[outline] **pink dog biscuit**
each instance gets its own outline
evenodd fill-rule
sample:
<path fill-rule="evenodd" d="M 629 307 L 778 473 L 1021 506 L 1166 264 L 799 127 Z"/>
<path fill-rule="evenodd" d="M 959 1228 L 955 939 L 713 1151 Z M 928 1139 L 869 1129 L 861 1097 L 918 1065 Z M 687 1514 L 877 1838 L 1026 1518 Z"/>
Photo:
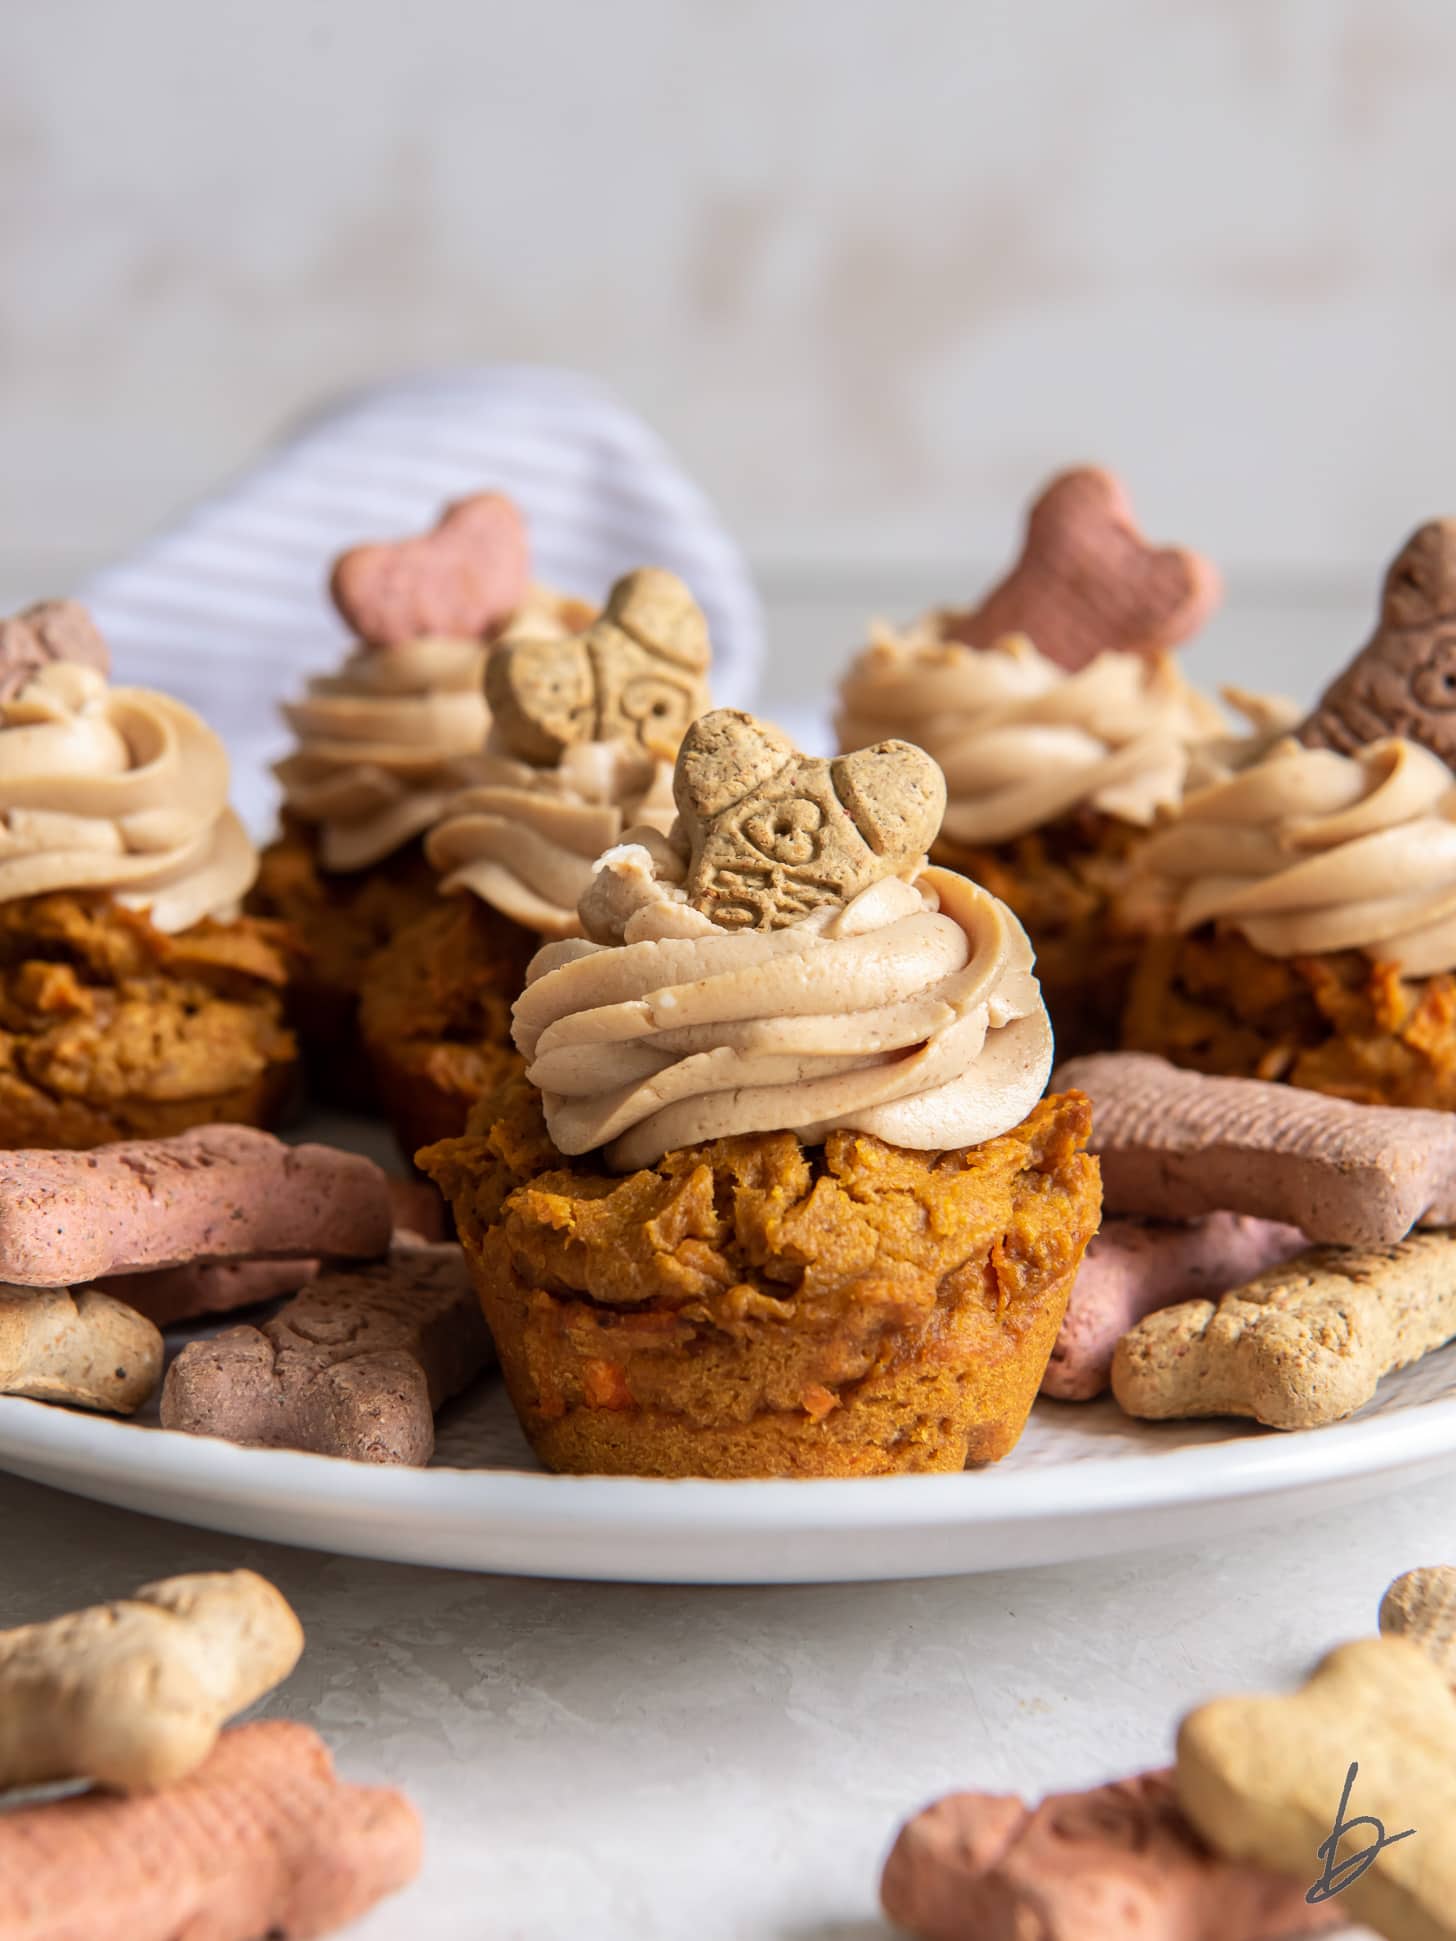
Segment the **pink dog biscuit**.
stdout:
<path fill-rule="evenodd" d="M 35 1287 L 71 1286 L 120 1273 L 200 1261 L 315 1256 L 373 1259 L 387 1251 L 394 1223 L 384 1171 L 362 1156 L 319 1145 L 289 1146 L 259 1129 L 216 1124 L 166 1139 L 116 1143 L 89 1151 L 26 1149 L 0 1154 L 0 1280 Z"/>
<path fill-rule="evenodd" d="M 98 1286 L 164 1328 L 189 1319 L 230 1312 L 295 1293 L 318 1275 L 320 1262 L 314 1259 L 190 1263 L 151 1272 L 106 1277 Z"/>
<path fill-rule="evenodd" d="M 1170 1772 L 1160 1770 L 1079 1793 L 1050 1796 L 1032 1810 L 1016 1797 L 964 1792 L 943 1798 L 909 1821 L 900 1833 L 884 1869 L 880 1895 L 890 1920 L 925 1941 L 1160 1941 L 1285 1941 L 1339 1925 L 1339 1912 L 1305 1904 L 1303 1882 L 1253 1866 L 1223 1861 L 1210 1851 L 1177 1808 Z"/>
<path fill-rule="evenodd" d="M 1106 1210 L 1179 1220 L 1225 1209 L 1295 1225 L 1313 1242 L 1364 1247 L 1384 1245 L 1403 1239 L 1417 1223 L 1441 1226 L 1456 1220 L 1456 1114 L 1362 1105 L 1287 1085 L 1186 1072 L 1155 1056 L 1113 1052 L 1070 1060 L 1053 1075 L 1055 1089 L 1082 1089 L 1094 1102 L 1092 1149 L 1100 1158 Z"/>
<path fill-rule="evenodd" d="M 1184 1223 L 1146 1222 L 1116 1219 L 1105 1222 L 1089 1246 L 1072 1289 L 1068 1309 L 1042 1385 L 1042 1394 L 1062 1400 L 1090 1400 L 1109 1387 L 1114 1350 L 1121 1336 L 1138 1321 L 1158 1309 L 1190 1298 L 1214 1298 L 1302 1251 L 1309 1244 L 1299 1228 L 1224 1211 Z"/>
<path fill-rule="evenodd" d="M 363 640 L 383 649 L 427 636 L 473 639 L 489 637 L 523 603 L 530 581 L 529 544 L 522 515 L 511 500 L 497 493 L 480 493 L 448 506 L 433 530 L 406 540 L 365 544 L 347 551 L 335 562 L 330 589 L 339 612 Z"/>

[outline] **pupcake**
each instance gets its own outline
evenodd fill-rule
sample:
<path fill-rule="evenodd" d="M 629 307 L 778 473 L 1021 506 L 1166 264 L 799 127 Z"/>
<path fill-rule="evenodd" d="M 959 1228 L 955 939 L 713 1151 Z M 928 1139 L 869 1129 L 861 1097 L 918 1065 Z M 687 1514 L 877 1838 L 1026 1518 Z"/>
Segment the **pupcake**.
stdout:
<path fill-rule="evenodd" d="M 276 770 L 283 791 L 282 834 L 265 852 L 251 910 L 286 920 L 302 943 L 290 995 L 315 1088 L 340 1103 L 370 1104 L 369 1075 L 358 1037 L 359 989 L 367 960 L 408 923 L 435 906 L 435 879 L 420 840 L 451 795 L 474 777 L 490 723 L 482 682 L 491 645 L 519 625 L 536 637 L 583 624 L 592 610 L 583 603 L 531 586 L 529 545 L 521 516 L 509 499 L 486 493 L 449 507 L 434 531 L 413 539 L 358 547 L 342 555 L 332 571 L 331 595 L 356 640 L 339 671 L 310 680 L 303 698 L 283 708 L 296 745 Z"/>
<path fill-rule="evenodd" d="M 576 635 L 535 636 L 522 624 L 493 651 L 485 675 L 493 728 L 485 755 L 473 763 L 471 784 L 447 800 L 423 841 L 425 860 L 438 874 L 438 895 L 368 965 L 362 982 L 361 1025 L 378 1093 L 406 1152 L 463 1130 L 471 1105 L 498 1084 L 517 1061 L 510 1034 L 510 1007 L 540 941 L 580 935 L 577 906 L 599 856 L 636 823 L 668 829 L 674 816 L 671 765 L 686 727 L 706 706 L 709 645 L 705 619 L 682 581 L 659 569 L 641 569 L 614 586 L 602 616 Z"/>
<path fill-rule="evenodd" d="M 217 1120 L 270 1124 L 290 1092 L 296 1048 L 282 1016 L 286 968 L 277 927 L 238 915 L 257 868 L 256 852 L 228 803 L 229 769 L 223 744 L 194 712 L 162 693 L 110 685 L 108 649 L 83 607 L 51 601 L 0 624 L 0 1145 L 85 1148 L 131 1135 L 168 1134 Z"/>
<path fill-rule="evenodd" d="M 639 832 L 602 858 L 579 908 L 585 937 L 544 946 L 513 1012 L 525 1069 L 475 1109 L 467 1133 L 419 1155 L 451 1201 L 515 1408 L 540 1458 L 554 1470 L 680 1476 L 856 1475 L 958 1468 L 1005 1455 L 1022 1432 L 1101 1199 L 1084 1097 L 1044 1097 L 1052 1040 L 1025 933 L 1005 904 L 964 878 L 925 863 L 945 798 L 939 769 L 921 750 L 894 741 L 831 762 L 806 759 L 750 716 L 720 710 L 689 729 L 676 764 L 674 833 Z"/>

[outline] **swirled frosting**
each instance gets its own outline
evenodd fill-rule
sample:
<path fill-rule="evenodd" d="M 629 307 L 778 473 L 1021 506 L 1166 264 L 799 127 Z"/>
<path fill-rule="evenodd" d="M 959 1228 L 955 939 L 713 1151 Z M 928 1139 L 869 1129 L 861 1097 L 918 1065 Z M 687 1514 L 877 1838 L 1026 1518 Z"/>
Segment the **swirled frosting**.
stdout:
<path fill-rule="evenodd" d="M 1456 969 L 1456 778 L 1440 759 L 1409 740 L 1385 740 L 1347 756 L 1282 740 L 1256 765 L 1187 798 L 1177 821 L 1149 841 L 1144 864 L 1177 892 L 1176 923 L 1185 932 L 1210 921 L 1238 931 L 1257 948 L 1276 958 L 1357 949 L 1419 977 Z"/>
<path fill-rule="evenodd" d="M 514 1013 L 514 1033 L 558 1148 L 569 1155 L 602 1148 L 608 1165 L 623 1170 L 652 1163 L 668 1150 L 728 1135 L 790 1129 L 812 1143 L 836 1128 L 857 1129 L 916 1150 L 944 1150 L 974 1145 L 1019 1124 L 1045 1089 L 1053 1043 L 1026 935 L 1005 905 L 959 875 L 935 868 L 878 882 L 851 900 L 778 931 L 724 932 L 686 902 L 683 859 L 666 839 L 651 838 L 608 852 L 581 907 L 588 939 L 551 944 L 536 955 Z"/>
<path fill-rule="evenodd" d="M 129 907 L 147 910 L 155 927 L 174 934 L 207 917 L 231 918 L 256 874 L 257 853 L 227 802 L 230 769 L 223 743 L 188 707 L 151 689 L 113 688 L 96 668 L 60 661 L 40 669 L 14 697 L 0 703 L 0 902 L 57 891 L 104 890 Z"/>
<path fill-rule="evenodd" d="M 975 844 L 1007 841 L 1084 807 L 1145 827 L 1180 800 L 1188 774 L 1190 747 L 1228 733 L 1220 710 L 1188 683 L 1169 658 L 1107 651 L 1073 674 L 1046 658 L 1025 636 L 1009 635 L 990 648 L 976 649 L 943 639 L 934 614 L 902 634 L 880 627 L 844 679 L 837 725 L 841 749 L 848 751 L 890 736 L 912 741 L 933 755 L 945 773 L 948 797 L 943 833 L 956 842 Z"/>

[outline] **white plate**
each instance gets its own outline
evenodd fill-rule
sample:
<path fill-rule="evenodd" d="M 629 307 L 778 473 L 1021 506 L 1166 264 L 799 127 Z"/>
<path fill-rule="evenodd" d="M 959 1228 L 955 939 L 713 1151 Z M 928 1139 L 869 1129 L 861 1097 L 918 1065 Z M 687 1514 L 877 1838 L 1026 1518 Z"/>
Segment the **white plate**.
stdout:
<path fill-rule="evenodd" d="M 81 1495 L 207 1528 L 356 1555 L 473 1570 L 596 1580 L 723 1583 L 873 1580 L 966 1573 L 1225 1536 L 1251 1524 L 1413 1483 L 1456 1459 L 1456 1344 L 1386 1382 L 1362 1415 L 1326 1430 L 1286 1435 L 1220 1423 L 1153 1426 L 1130 1423 L 1110 1401 L 1086 1405 L 1039 1403 L 1020 1445 L 1000 1466 L 956 1475 L 858 1481 L 724 1482 L 551 1477 L 536 1470 L 497 1382 L 445 1413 L 434 1468 L 412 1471 L 241 1447 L 83 1415 L 16 1398 L 0 1398 L 0 1467 Z"/>

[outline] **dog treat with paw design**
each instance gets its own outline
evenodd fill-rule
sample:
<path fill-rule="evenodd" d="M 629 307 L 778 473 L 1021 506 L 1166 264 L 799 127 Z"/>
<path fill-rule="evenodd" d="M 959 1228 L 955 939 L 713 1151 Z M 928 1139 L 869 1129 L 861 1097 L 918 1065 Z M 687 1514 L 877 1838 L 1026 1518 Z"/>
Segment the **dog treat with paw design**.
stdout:
<path fill-rule="evenodd" d="M 156 1325 L 130 1305 L 92 1287 L 43 1289 L 0 1284 L 0 1392 L 105 1413 L 132 1414 L 147 1401 L 161 1378 L 165 1347 Z"/>
<path fill-rule="evenodd" d="M 1322 1426 L 1346 1417 L 1371 1399 L 1382 1376 L 1419 1359 L 1456 1335 L 1456 1233 L 1430 1231 L 1381 1248 L 1314 1247 L 1218 1300 L 1186 1302 L 1146 1317 L 1124 1336 L 1115 1350 L 1111 1381 L 1118 1404 L 1128 1413 L 1148 1420 L 1237 1414 L 1283 1430 Z"/>
<path fill-rule="evenodd" d="M 1056 1089 L 1081 1089 L 1094 1101 L 1093 1149 L 1100 1157 L 1107 1211 L 1181 1220 L 1224 1209 L 1296 1225 L 1314 1242 L 1366 1247 L 1400 1241 L 1418 1222 L 1438 1226 L 1456 1221 L 1456 1115 L 1430 1110 L 1362 1105 L 1288 1085 L 1249 1079 L 1212 1077 L 1174 1067 L 1159 1057 L 1137 1053 L 1108 1053 L 1067 1061 L 1053 1075 Z"/>
<path fill-rule="evenodd" d="M 1386 737 L 1401 737 L 1422 744 L 1450 765 L 1456 765 L 1456 518 L 1426 523 L 1411 537 L 1386 572 L 1376 630 L 1350 666 L 1332 684 L 1298 734 L 1304 744 L 1349 754 Z"/>
<path fill-rule="evenodd" d="M 511 499 L 487 491 L 449 505 L 432 531 L 410 539 L 359 545 L 342 554 L 334 566 L 329 589 L 342 618 L 366 641 L 383 649 L 430 637 L 471 640 L 487 638 L 521 606 L 530 585 L 529 541 L 521 515 Z"/>
<path fill-rule="evenodd" d="M 1289 1872 L 1313 1888 L 1339 1887 L 1331 1904 L 1350 1922 L 1364 1922 L 1390 1941 L 1456 1941 L 1456 1747 L 1456 1705 L 1439 1670 L 1404 1638 L 1358 1639 L 1331 1652 L 1299 1691 L 1286 1697 L 1222 1697 L 1187 1716 L 1177 1738 L 1176 1792 L 1181 1808 L 1210 1845 L 1227 1857 Z M 1351 1828 L 1335 1851 L 1330 1842 L 1340 1820 Z M 1385 1842 L 1362 1870 L 1357 1863 L 1382 1838 Z M 1342 1797 L 1352 1765 L 1358 1765 L 1343 1812 Z"/>
<path fill-rule="evenodd" d="M 801 756 L 782 733 L 737 710 L 719 710 L 694 722 L 681 745 L 674 784 L 681 829 L 692 845 L 686 884 L 688 901 L 722 929 L 775 931 L 797 923 L 817 908 L 848 902 L 874 883 L 910 869 L 924 856 L 938 831 L 945 801 L 944 778 L 934 760 L 910 743 L 891 741 L 830 760 Z"/>
<path fill-rule="evenodd" d="M 1154 655 L 1176 645 L 1199 628 L 1218 605 L 1222 586 L 1211 563 L 1185 548 L 1152 546 L 1139 534 L 1125 490 L 1109 472 L 1090 467 L 1066 471 L 1049 484 L 1031 508 L 1022 554 L 1009 575 L 974 609 L 947 617 L 946 638 L 985 648 L 1007 635 L 1026 634 L 1045 656 L 1074 672 L 1110 650 Z"/>
<path fill-rule="evenodd" d="M 327 1748 L 311 1729 L 283 1721 L 264 1721 L 226 1731 L 200 1769 L 163 1792 L 126 1798 L 93 1792 L 0 1814 L 0 1936 L 19 1941 L 255 1941 L 264 1935 L 306 1941 L 346 1926 L 415 1877 L 421 1862 L 421 1827 L 412 1805 L 397 1791 L 348 1785 L 338 1780 Z"/>
<path fill-rule="evenodd" d="M 925 1941 L 1150 1941 L 1286 1941 L 1339 1924 L 1338 1911 L 1306 1904 L 1303 1879 L 1217 1857 L 1192 1828 L 1177 1805 L 1170 1772 L 1160 1770 L 1081 1792 L 1049 1796 L 1032 1810 L 1014 1796 L 970 1792 L 943 1797 L 904 1826 L 885 1865 L 880 1895 L 890 1921 Z"/>
<path fill-rule="evenodd" d="M 1390 1585 L 1379 1608 L 1379 1628 L 1382 1635 L 1403 1636 L 1420 1648 L 1442 1671 L 1448 1685 L 1456 1695 L 1456 1569 L 1447 1565 L 1415 1569 L 1403 1574 Z"/>
<path fill-rule="evenodd" d="M 382 1264 L 322 1276 L 277 1315 L 257 1328 L 243 1326 L 186 1346 L 168 1371 L 160 1409 L 164 1428 L 255 1445 L 296 1449 L 368 1462 L 423 1466 L 433 1453 L 435 1412 L 476 1378 L 491 1358 L 489 1339 L 459 1246 L 401 1246 Z"/>
<path fill-rule="evenodd" d="M 85 606 L 70 600 L 51 600 L 36 604 L 9 619 L 0 620 L 0 702 L 12 700 L 38 670 L 58 660 L 86 665 L 104 676 L 110 673 L 110 651 Z"/>
<path fill-rule="evenodd" d="M 290 1676 L 303 1650 L 303 1631 L 289 1604 L 269 1582 L 248 1570 L 180 1576 L 144 1586 L 131 1597 L 0 1634 L 0 1789 L 84 1778 L 118 1791 L 141 1792 L 172 1785 L 200 1766 L 216 1745 L 222 1725 Z"/>
<path fill-rule="evenodd" d="M 711 653 L 706 620 L 685 584 L 666 570 L 643 567 L 614 584 L 601 617 L 581 633 L 556 639 L 517 638 L 504 641 L 487 664 L 486 689 L 498 741 L 505 751 L 531 764 L 554 766 L 568 748 L 590 742 L 633 744 L 655 759 L 672 761 L 687 725 L 709 705 L 706 682 Z"/>

